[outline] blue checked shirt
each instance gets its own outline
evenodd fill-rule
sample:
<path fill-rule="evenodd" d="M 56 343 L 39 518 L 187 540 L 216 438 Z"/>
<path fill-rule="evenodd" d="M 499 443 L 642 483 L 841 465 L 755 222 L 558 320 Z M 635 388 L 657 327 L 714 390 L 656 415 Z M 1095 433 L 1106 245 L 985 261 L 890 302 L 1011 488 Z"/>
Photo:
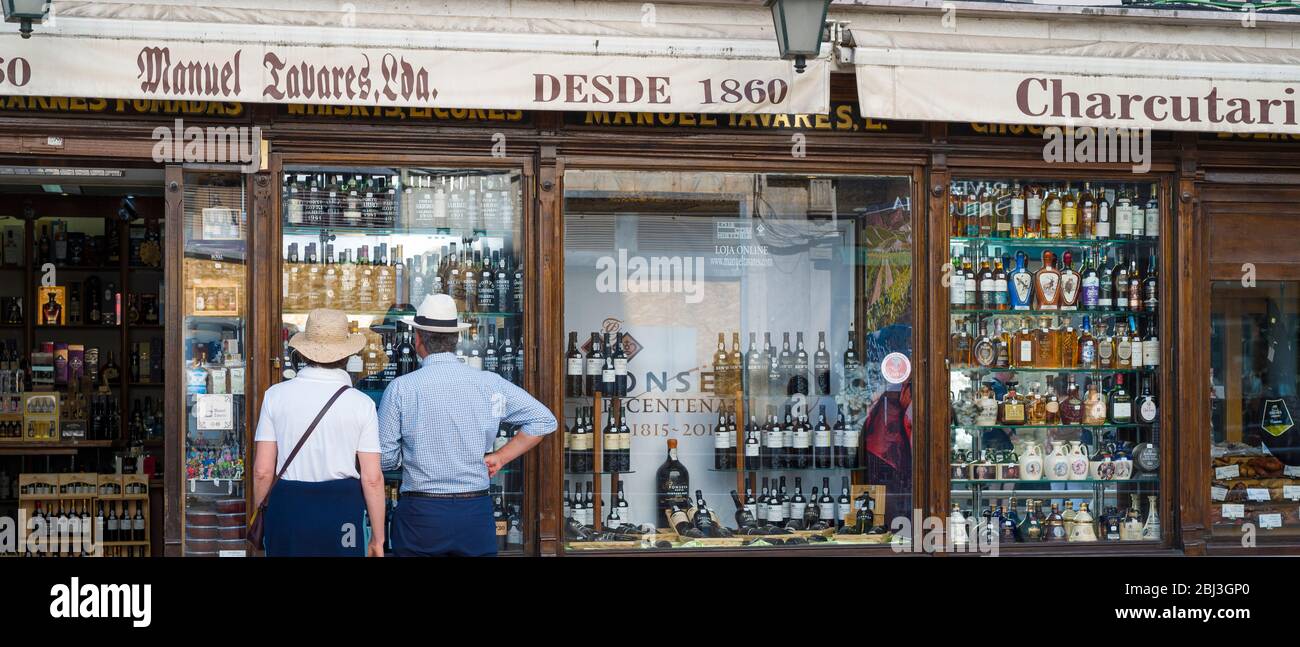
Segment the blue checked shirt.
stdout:
<path fill-rule="evenodd" d="M 522 432 L 532 436 L 543 436 L 556 430 L 557 422 L 551 412 L 524 390 L 493 373 L 478 370 L 461 363 L 452 352 L 426 355 L 419 370 L 394 380 L 385 391 L 378 411 L 382 469 L 390 470 L 402 467 L 401 491 L 443 494 L 472 492 L 489 489 L 489 479 L 483 456 L 490 452 L 501 422 L 521 426 Z"/>

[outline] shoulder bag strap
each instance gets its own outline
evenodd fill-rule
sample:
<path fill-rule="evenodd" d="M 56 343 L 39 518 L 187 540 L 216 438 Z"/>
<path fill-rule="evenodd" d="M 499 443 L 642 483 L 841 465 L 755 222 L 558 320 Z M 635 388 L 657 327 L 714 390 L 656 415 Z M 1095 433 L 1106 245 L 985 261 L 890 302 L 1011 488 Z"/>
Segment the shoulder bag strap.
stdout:
<path fill-rule="evenodd" d="M 284 464 L 268 489 L 267 498 L 268 500 L 270 491 L 285 473 L 303 445 L 313 432 L 328 411 L 336 401 L 342 394 L 351 388 L 350 386 L 341 386 L 327 402 L 314 419 L 287 458 Z"/>

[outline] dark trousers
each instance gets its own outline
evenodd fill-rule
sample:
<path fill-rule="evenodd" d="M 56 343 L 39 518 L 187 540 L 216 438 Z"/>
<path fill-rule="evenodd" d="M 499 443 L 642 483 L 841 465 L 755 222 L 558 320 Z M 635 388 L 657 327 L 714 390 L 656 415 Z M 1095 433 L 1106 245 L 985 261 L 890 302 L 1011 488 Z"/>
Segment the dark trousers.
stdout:
<path fill-rule="evenodd" d="M 393 513 L 392 542 L 394 554 L 399 557 L 470 556 L 496 556 L 497 547 L 492 499 L 486 496 L 467 499 L 433 499 L 404 495 Z"/>
<path fill-rule="evenodd" d="M 264 522 L 266 554 L 271 557 L 290 556 L 317 557 L 345 556 L 364 557 L 366 550 L 364 518 L 365 504 L 360 481 L 356 478 L 319 482 L 278 480 L 269 498 Z"/>

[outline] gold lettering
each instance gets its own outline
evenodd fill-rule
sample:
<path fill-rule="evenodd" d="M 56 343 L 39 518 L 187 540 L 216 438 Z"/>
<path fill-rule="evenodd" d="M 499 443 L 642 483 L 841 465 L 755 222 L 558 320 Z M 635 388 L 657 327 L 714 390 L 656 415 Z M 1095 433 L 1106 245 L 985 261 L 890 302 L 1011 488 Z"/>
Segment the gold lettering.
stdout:
<path fill-rule="evenodd" d="M 700 125 L 703 126 L 716 127 L 718 123 L 715 115 L 705 114 L 700 114 L 699 119 Z"/>
<path fill-rule="evenodd" d="M 810 129 L 813 127 L 810 119 L 810 115 L 804 114 L 795 115 L 794 124 L 794 128 L 801 128 Z"/>
<path fill-rule="evenodd" d="M 814 116 L 814 129 L 824 130 L 832 128 L 831 127 L 828 114 L 818 114 Z"/>
<path fill-rule="evenodd" d="M 614 113 L 612 124 L 615 125 L 632 125 L 632 117 L 631 113 L 625 112 Z"/>

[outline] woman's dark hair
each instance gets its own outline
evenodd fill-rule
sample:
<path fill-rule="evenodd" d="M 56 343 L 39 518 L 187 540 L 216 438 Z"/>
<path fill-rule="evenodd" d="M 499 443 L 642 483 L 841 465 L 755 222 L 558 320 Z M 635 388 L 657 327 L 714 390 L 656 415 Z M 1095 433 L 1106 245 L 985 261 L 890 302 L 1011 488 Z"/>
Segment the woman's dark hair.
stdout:
<path fill-rule="evenodd" d="M 327 369 L 345 369 L 349 358 L 344 358 L 333 362 L 325 363 L 308 360 L 308 364 L 309 366 Z"/>
<path fill-rule="evenodd" d="M 443 333 L 426 331 L 417 329 L 418 335 L 425 350 L 429 354 L 434 354 L 448 352 L 454 352 L 459 339 L 459 333 Z"/>

